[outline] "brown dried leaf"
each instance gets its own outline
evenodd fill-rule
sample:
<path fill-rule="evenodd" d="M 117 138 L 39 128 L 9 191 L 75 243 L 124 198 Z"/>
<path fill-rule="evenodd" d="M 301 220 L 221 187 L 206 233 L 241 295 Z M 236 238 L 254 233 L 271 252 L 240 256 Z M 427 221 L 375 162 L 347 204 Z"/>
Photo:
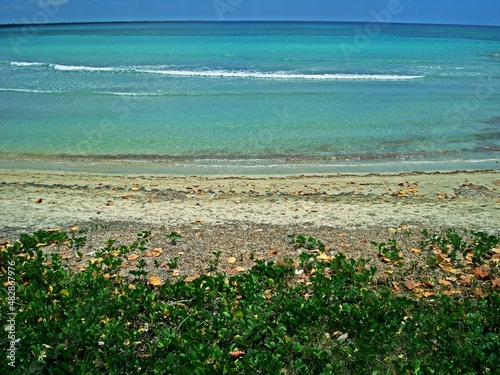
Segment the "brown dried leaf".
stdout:
<path fill-rule="evenodd" d="M 195 280 L 200 276 L 198 275 L 194 276 L 188 276 L 185 278 L 185 282 L 188 283 L 190 283 Z"/>
<path fill-rule="evenodd" d="M 500 263 L 500 253 L 498 254 L 494 254 L 491 258 L 492 261 L 496 263 Z"/>
<path fill-rule="evenodd" d="M 489 294 L 487 292 L 483 292 L 482 288 L 478 288 L 480 287 L 474 289 L 474 296 L 477 298 L 484 298 L 488 296 Z"/>
<path fill-rule="evenodd" d="M 172 276 L 176 277 L 180 275 L 180 270 L 175 270 L 172 272 Z"/>
<path fill-rule="evenodd" d="M 139 256 L 136 254 L 132 254 L 130 255 L 126 258 L 130 261 L 136 260 Z"/>
<path fill-rule="evenodd" d="M 443 279 L 439 279 L 438 282 L 440 284 L 444 286 L 451 286 L 452 284 L 452 283 L 448 281 Z"/>
<path fill-rule="evenodd" d="M 146 253 L 146 256 L 149 257 L 157 257 L 163 253 L 163 249 L 161 248 L 155 248 L 151 251 Z"/>
<path fill-rule="evenodd" d="M 421 252 L 422 250 L 417 248 L 412 248 L 411 251 L 416 254 L 422 253 Z"/>
<path fill-rule="evenodd" d="M 436 260 L 439 266 L 444 265 L 450 265 L 450 259 L 444 256 L 441 253 L 437 253 L 436 256 Z"/>
<path fill-rule="evenodd" d="M 270 255 L 275 255 L 279 252 L 277 250 L 273 249 L 272 248 L 269 252 Z"/>
<path fill-rule="evenodd" d="M 241 267 L 237 267 L 236 270 L 238 272 L 244 272 L 245 270 L 245 268 Z"/>
<path fill-rule="evenodd" d="M 408 281 L 404 284 L 406 288 L 410 290 L 410 291 L 415 289 L 416 288 L 420 287 L 422 285 L 418 282 Z"/>
<path fill-rule="evenodd" d="M 80 229 L 79 226 L 74 226 L 70 228 L 70 231 L 76 231 Z"/>
<path fill-rule="evenodd" d="M 159 286 L 163 285 L 163 284 L 160 278 L 156 276 L 153 276 L 149 279 L 149 283 L 154 286 Z"/>
<path fill-rule="evenodd" d="M 493 289 L 500 289 L 500 278 L 494 278 L 496 279 L 492 279 L 491 281 Z"/>
<path fill-rule="evenodd" d="M 236 262 L 236 258 L 235 257 L 231 257 L 227 259 L 227 263 L 232 264 L 234 264 Z"/>
<path fill-rule="evenodd" d="M 490 275 L 490 271 L 489 267 L 474 267 L 473 270 L 474 276 L 479 278 L 484 279 L 488 278 Z"/>

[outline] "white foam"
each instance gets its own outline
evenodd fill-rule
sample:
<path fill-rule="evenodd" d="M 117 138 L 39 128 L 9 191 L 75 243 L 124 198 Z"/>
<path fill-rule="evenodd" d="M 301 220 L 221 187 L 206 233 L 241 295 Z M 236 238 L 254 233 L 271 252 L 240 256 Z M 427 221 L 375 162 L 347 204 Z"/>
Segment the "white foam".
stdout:
<path fill-rule="evenodd" d="M 55 70 L 68 71 L 105 71 L 109 72 L 116 71 L 118 70 L 116 68 L 108 67 L 98 67 L 78 66 L 65 65 L 57 64 L 56 64 L 52 66 Z"/>
<path fill-rule="evenodd" d="M 392 80 L 409 80 L 419 78 L 423 78 L 424 76 L 383 75 L 371 74 L 303 74 L 284 72 L 266 73 L 268 72 L 236 71 L 213 70 L 205 71 L 181 70 L 137 70 L 138 72 L 176 76 L 220 77 L 229 78 L 246 78 L 269 79 L 284 79 L 282 80 L 293 79 L 320 80 L 381 80 L 385 81 Z"/>
<path fill-rule="evenodd" d="M 44 90 L 26 89 L 4 88 L 0 88 L 0 91 L 5 92 L 13 92 L 26 93 L 45 94 L 63 93 L 65 92 L 55 91 Z"/>
<path fill-rule="evenodd" d="M 187 77 L 239 78 L 269 79 L 284 80 L 366 80 L 389 81 L 409 80 L 423 78 L 423 75 L 402 75 L 380 74 L 361 74 L 327 73 L 323 74 L 311 73 L 312 74 L 288 72 L 284 71 L 272 72 L 246 71 L 210 70 L 194 70 L 141 68 L 135 67 L 96 67 L 81 65 L 47 64 L 32 62 L 10 62 L 11 65 L 23 67 L 38 66 L 48 66 L 59 71 L 66 71 L 103 72 L 128 73 L 158 74 L 170 76 Z"/>
<path fill-rule="evenodd" d="M 9 65 L 14 66 L 24 67 L 35 66 L 41 66 L 45 65 L 43 63 L 31 62 L 20 62 L 14 61 L 9 63 L 11 64 Z"/>

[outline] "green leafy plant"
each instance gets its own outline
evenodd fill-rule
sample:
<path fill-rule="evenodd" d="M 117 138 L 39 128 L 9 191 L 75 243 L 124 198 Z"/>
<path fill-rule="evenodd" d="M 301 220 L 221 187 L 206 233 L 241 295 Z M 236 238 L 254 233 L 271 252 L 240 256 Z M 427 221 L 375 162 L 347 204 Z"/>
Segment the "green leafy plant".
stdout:
<path fill-rule="evenodd" d="M 324 243 L 312 237 L 309 237 L 302 234 L 298 234 L 300 235 L 290 235 L 288 236 L 291 241 L 295 246 L 297 248 L 303 248 L 307 250 L 315 250 L 324 251 L 326 247 Z"/>
<path fill-rule="evenodd" d="M 10 286 L 9 274 L 13 281 L 14 288 L 0 288 L 0 312 L 4 329 L 0 330 L 0 341 L 4 348 L 10 346 L 11 323 L 6 318 L 12 307 L 15 311 L 15 357 L 13 363 L 5 355 L 0 360 L 0 373 L 8 374 L 259 374 L 494 374 L 500 371 L 500 294 L 492 286 L 485 297 L 475 297 L 435 292 L 431 298 L 418 298 L 374 282 L 377 271 L 366 259 L 349 259 L 341 252 L 318 258 L 305 251 L 299 258 L 308 266 L 297 276 L 293 261 L 279 262 L 257 260 L 253 268 L 230 277 L 216 271 L 221 251 L 214 252 L 213 273 L 189 281 L 181 279 L 156 285 L 149 282 L 144 258 L 140 260 L 138 269 L 127 275 L 120 275 L 122 255 L 141 247 L 142 236 L 131 246 L 120 246 L 110 239 L 83 268 L 76 271 L 64 266 L 60 254 L 44 252 L 45 247 L 67 241 L 67 233 L 41 232 L 21 236 L 18 242 L 0 247 L 0 264 L 7 270 L 1 274 L 1 282 Z M 475 235 L 460 248 L 468 252 L 474 246 L 487 255 L 498 242 L 498 236 Z M 381 253 L 387 256 L 397 252 L 393 241 L 381 245 Z M 318 242 L 305 240 L 318 249 Z"/>
<path fill-rule="evenodd" d="M 401 249 L 398 245 L 396 240 L 393 239 L 383 243 L 378 243 L 374 241 L 369 242 L 373 245 L 377 247 L 379 251 L 379 255 L 384 259 L 387 259 L 397 265 L 401 265 L 402 260 L 404 259 L 401 254 Z"/>
<path fill-rule="evenodd" d="M 165 237 L 168 239 L 170 239 L 170 243 L 171 245 L 175 245 L 177 244 L 177 240 L 178 240 L 183 237 L 178 233 L 174 231 L 172 231 Z"/>

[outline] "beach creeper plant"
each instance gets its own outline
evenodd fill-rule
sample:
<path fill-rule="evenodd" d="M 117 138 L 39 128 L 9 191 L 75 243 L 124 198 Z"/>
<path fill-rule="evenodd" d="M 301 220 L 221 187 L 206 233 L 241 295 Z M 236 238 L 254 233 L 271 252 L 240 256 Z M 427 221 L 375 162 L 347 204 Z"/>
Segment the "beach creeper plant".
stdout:
<path fill-rule="evenodd" d="M 17 242 L 0 244 L 1 282 L 8 282 L 5 265 L 15 264 L 15 363 L 4 357 L 0 358 L 0 373 L 5 374 L 334 374 L 492 374 L 500 372 L 500 294 L 492 285 L 482 296 L 440 293 L 437 289 L 429 299 L 373 282 L 377 272 L 366 259 L 349 259 L 340 252 L 320 259 L 304 253 L 312 266 L 297 276 L 292 261 L 277 263 L 258 259 L 249 271 L 229 277 L 219 272 L 188 280 L 183 278 L 154 284 L 147 281 L 148 270 L 142 265 L 140 279 L 119 274 L 124 255 L 145 247 L 143 235 L 129 246 L 119 246 L 112 240 L 95 252 L 95 256 L 77 270 L 72 270 L 59 253 L 49 253 L 44 249 L 70 245 L 67 234 L 60 231 L 38 231 L 31 235 L 21 235 Z M 485 254 L 483 267 L 490 266 L 492 271 L 482 285 L 489 285 L 497 275 L 493 269 L 493 255 L 499 237 L 481 235 L 464 247 L 474 246 Z M 0 310 L 3 327 L 10 308 L 7 297 L 8 288 L 0 288 Z M 9 342 L 7 331 L 0 329 L 0 343 L 4 348 Z M 317 245 L 320 241 L 306 240 Z"/>

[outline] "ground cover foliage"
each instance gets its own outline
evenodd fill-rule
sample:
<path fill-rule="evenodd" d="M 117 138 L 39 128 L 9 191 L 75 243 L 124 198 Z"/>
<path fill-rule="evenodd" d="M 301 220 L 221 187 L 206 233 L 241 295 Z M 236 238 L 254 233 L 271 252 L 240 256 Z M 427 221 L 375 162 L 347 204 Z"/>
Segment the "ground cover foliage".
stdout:
<path fill-rule="evenodd" d="M 390 271 L 378 271 L 365 259 L 349 259 L 342 253 L 329 248 L 319 240 L 305 235 L 290 235 L 290 245 L 303 251 L 298 260 L 286 259 L 279 262 L 256 260 L 254 268 L 230 277 L 217 271 L 220 253 L 215 252 L 207 274 L 165 282 L 144 269 L 140 256 L 148 250 L 148 231 L 139 233 L 136 241 L 128 246 L 119 246 L 112 240 L 95 252 L 94 258 L 76 271 L 68 267 L 59 251 L 46 252 L 46 248 L 79 248 L 86 237 L 55 230 L 22 235 L 16 243 L 1 243 L 0 254 L 2 281 L 0 309 L 3 329 L 0 334 L 2 349 L 11 346 L 9 335 L 15 330 L 15 360 L 8 359 L 5 350 L 0 361 L 0 372 L 18 374 L 467 374 L 500 374 L 500 288 L 499 237 L 472 231 L 466 240 L 452 230 L 439 233 L 423 232 L 423 241 L 410 250 L 421 257 L 422 263 L 404 265 L 404 255 L 395 240 L 374 244 L 383 262 L 392 266 Z M 131 270 L 121 268 L 124 259 L 138 255 L 138 268 Z M 15 311 L 15 328 L 6 320 L 11 311 Z M 177 241 L 181 237 L 173 231 L 167 239 Z"/>

